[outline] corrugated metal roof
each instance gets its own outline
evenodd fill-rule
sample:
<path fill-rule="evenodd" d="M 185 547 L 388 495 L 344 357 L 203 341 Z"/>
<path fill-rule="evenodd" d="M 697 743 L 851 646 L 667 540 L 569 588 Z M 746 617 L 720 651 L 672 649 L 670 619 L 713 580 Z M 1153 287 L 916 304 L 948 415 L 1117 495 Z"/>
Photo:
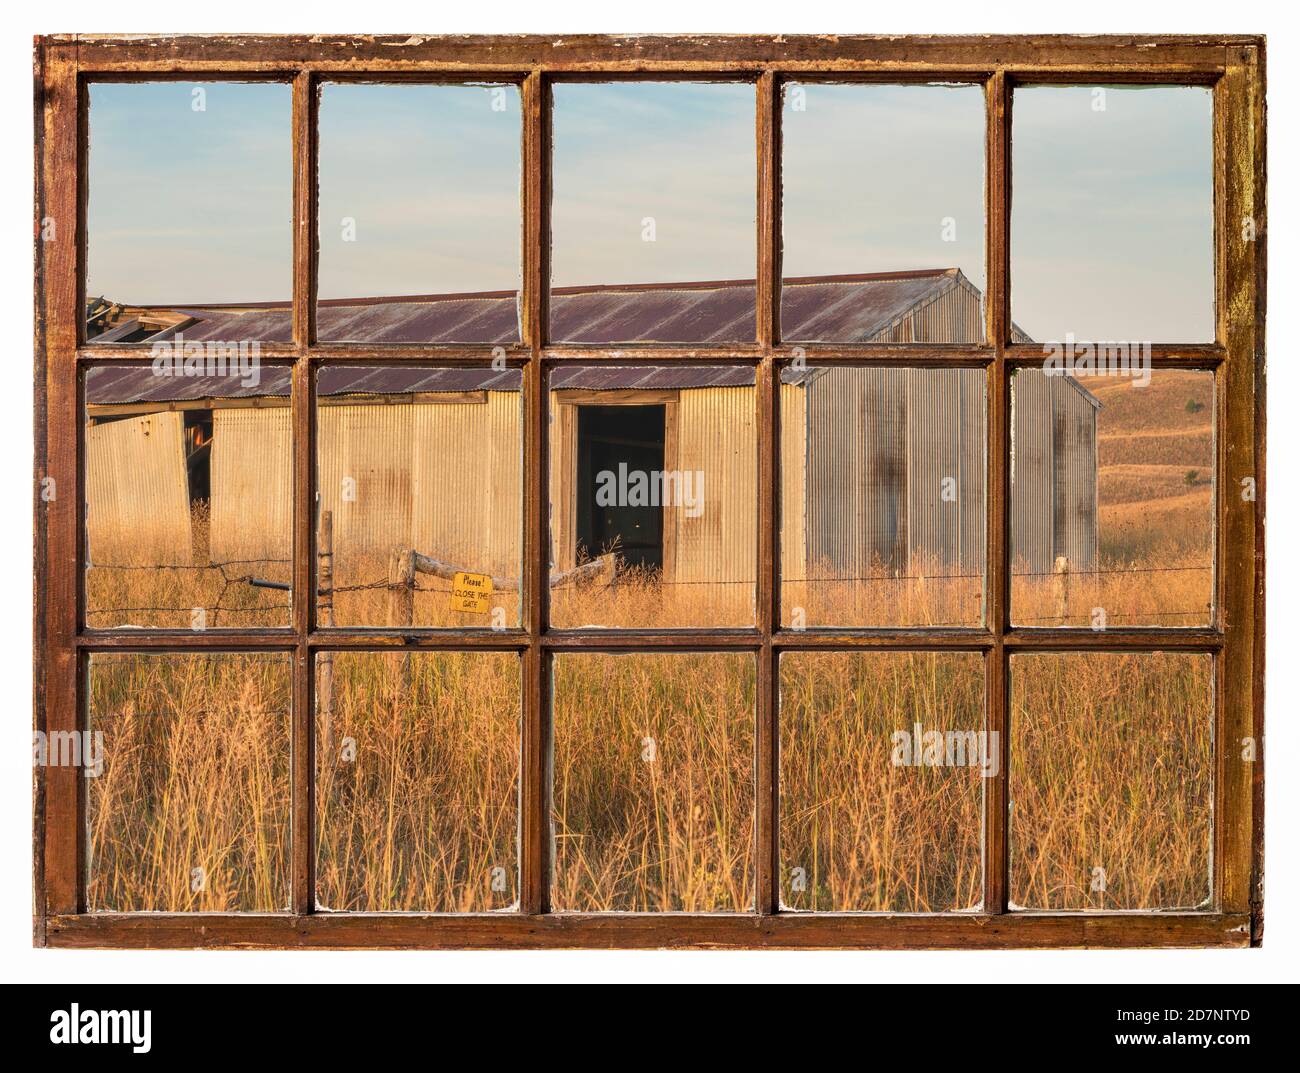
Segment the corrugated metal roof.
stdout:
<path fill-rule="evenodd" d="M 86 373 L 86 401 L 91 404 L 120 404 L 150 402 L 175 402 L 207 398 L 236 398 L 286 396 L 290 393 L 290 373 L 282 367 L 262 368 L 260 385 L 245 387 L 238 376 L 166 376 L 155 373 L 151 364 L 95 368 Z M 523 383 L 520 369 L 433 368 L 414 366 L 345 366 L 324 367 L 318 375 L 317 394 L 325 396 L 406 394 L 490 390 L 519 390 Z M 751 366 L 616 366 L 605 364 L 557 369 L 551 376 L 552 389 L 614 390 L 625 389 L 659 390 L 754 385 L 756 376 Z"/>
<path fill-rule="evenodd" d="M 552 290 L 549 335 L 559 342 L 601 344 L 613 342 L 721 343 L 754 339 L 755 282 L 751 279 L 662 284 L 605 285 Z M 518 295 L 512 291 L 321 301 L 317 311 L 317 333 L 320 340 L 401 343 L 511 344 L 518 340 Z M 793 340 L 867 340 L 889 326 L 914 305 L 930 299 L 963 279 L 956 268 L 915 271 L 793 278 L 785 280 L 781 296 L 783 337 Z M 186 339 L 197 341 L 257 340 L 266 343 L 291 342 L 289 303 L 250 303 L 233 306 L 180 305 L 164 307 L 193 317 L 195 322 L 181 329 Z"/>
<path fill-rule="evenodd" d="M 473 368 L 435 368 L 404 365 L 400 366 L 331 366 L 320 369 L 317 381 L 317 394 L 329 396 L 349 394 L 400 394 L 496 390 L 500 391 L 521 390 L 523 373 L 518 369 L 497 370 Z"/>
<path fill-rule="evenodd" d="M 169 376 L 156 373 L 150 363 L 94 367 L 86 373 L 85 400 L 90 404 L 106 404 L 148 402 L 166 403 L 206 398 L 248 398 L 272 396 L 287 396 L 290 392 L 290 370 L 282 366 L 264 366 L 260 368 L 258 382 L 245 386 L 239 374 L 224 376 Z"/>
<path fill-rule="evenodd" d="M 552 389 L 614 390 L 620 389 L 669 390 L 689 388 L 753 386 L 755 382 L 755 371 L 751 366 L 620 366 L 597 365 L 578 367 L 565 367 L 553 370 L 549 384 Z"/>
<path fill-rule="evenodd" d="M 552 335 L 571 342 L 598 342 L 616 331 L 630 342 L 659 337 L 657 325 L 669 325 L 674 341 L 725 342 L 736 338 L 732 327 L 748 316 L 742 337 L 752 336 L 753 280 L 563 288 L 552 293 Z M 914 308 L 957 286 L 978 294 L 958 269 L 787 279 L 782 293 L 782 326 L 785 339 L 872 338 Z M 321 302 L 317 323 L 321 338 L 356 338 L 393 343 L 448 342 L 494 344 L 515 341 L 516 293 L 495 292 Z M 245 385 L 239 376 L 164 376 L 145 364 L 93 369 L 86 377 L 86 399 L 91 404 L 174 402 L 207 398 L 245 398 L 289 395 L 290 373 L 283 366 L 262 366 L 258 383 Z M 520 371 L 408 366 L 334 366 L 321 369 L 318 395 L 423 393 L 519 389 Z M 742 366 L 613 366 L 603 365 L 558 368 L 552 375 L 551 388 L 599 390 L 633 389 L 658 390 L 754 384 L 753 368 Z M 179 309 L 197 321 L 182 329 L 186 342 L 289 341 L 289 309 L 286 303 Z M 802 383 L 819 372 L 786 370 L 782 374 L 783 383 Z M 1072 386 L 1096 405 L 1096 400 L 1071 378 Z M 151 338 L 163 341 L 173 333 L 170 328 Z M 629 323 L 641 334 L 627 335 Z"/>

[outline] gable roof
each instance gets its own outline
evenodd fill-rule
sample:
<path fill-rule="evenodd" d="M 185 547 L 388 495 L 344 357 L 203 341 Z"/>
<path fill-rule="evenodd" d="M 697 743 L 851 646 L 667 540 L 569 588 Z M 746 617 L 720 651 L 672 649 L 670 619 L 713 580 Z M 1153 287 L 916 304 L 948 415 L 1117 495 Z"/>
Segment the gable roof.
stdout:
<path fill-rule="evenodd" d="M 673 283 L 637 284 L 552 288 L 549 337 L 559 342 L 585 344 L 624 343 L 717 344 L 754 339 L 755 283 L 753 279 Z M 341 342 L 508 345 L 518 341 L 518 294 L 513 291 L 321 300 L 317 310 L 317 335 L 321 340 Z M 783 335 L 788 340 L 866 341 L 881 333 L 909 311 L 966 282 L 958 268 L 787 278 L 781 295 Z M 149 341 L 166 339 L 179 330 L 192 341 L 257 340 L 266 344 L 291 342 L 291 310 L 288 302 L 207 305 L 202 303 L 130 308 L 138 313 L 168 309 L 188 319 L 147 337 Z"/>
<path fill-rule="evenodd" d="M 726 343 L 754 338 L 755 283 L 753 279 L 553 288 L 549 332 L 557 341 L 600 344 L 616 333 L 620 342 Z M 781 295 L 782 335 L 788 340 L 865 340 L 878 337 L 910 312 L 957 287 L 980 294 L 957 268 L 786 278 Z M 328 340 L 383 343 L 507 345 L 518 341 L 517 292 L 505 291 L 321 301 L 317 313 L 318 337 Z M 158 376 L 148 364 L 93 368 L 86 378 L 86 402 L 98 406 L 151 403 L 166 405 L 202 399 L 283 398 L 290 394 L 289 372 L 284 366 L 262 365 L 257 383 L 245 385 L 238 376 Z M 318 396 L 519 390 L 519 370 L 372 365 L 323 367 L 316 386 Z M 163 341 L 182 334 L 186 342 L 228 342 L 242 340 L 287 344 L 292 338 L 288 302 L 132 308 L 132 313 L 165 310 L 185 318 L 139 341 Z M 614 389 L 664 389 L 753 385 L 752 367 L 707 365 L 627 366 L 595 364 L 555 369 L 551 388 Z M 804 376 L 785 368 L 783 382 L 798 383 Z M 1072 386 L 1095 404 L 1095 398 L 1070 377 Z M 1030 341 L 1016 328 L 1017 341 Z"/>

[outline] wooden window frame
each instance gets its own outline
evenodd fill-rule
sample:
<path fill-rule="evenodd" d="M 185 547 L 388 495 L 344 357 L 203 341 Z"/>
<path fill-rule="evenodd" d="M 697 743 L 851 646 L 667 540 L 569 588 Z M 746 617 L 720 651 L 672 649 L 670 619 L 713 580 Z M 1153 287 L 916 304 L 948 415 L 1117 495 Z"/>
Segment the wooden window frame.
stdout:
<path fill-rule="evenodd" d="M 85 912 L 84 837 L 85 779 L 72 767 L 35 770 L 35 943 L 62 947 L 394 947 L 398 948 L 659 947 L 912 948 L 1248 946 L 1262 940 L 1263 761 L 1240 760 L 1241 739 L 1263 743 L 1265 150 L 1263 38 L 1250 36 L 978 37 L 369 37 L 243 36 L 79 37 L 39 37 L 35 44 L 36 474 L 35 728 L 54 733 L 83 727 L 87 657 L 96 652 L 277 651 L 293 653 L 291 911 L 283 914 L 114 914 Z M 290 628 L 213 631 L 88 629 L 82 621 L 83 379 L 88 367 L 141 358 L 142 344 L 85 344 L 83 323 L 88 85 L 94 81 L 275 80 L 292 84 L 294 263 L 291 344 L 263 346 L 263 357 L 292 363 L 294 603 Z M 504 634 L 480 630 L 385 632 L 318 628 L 311 600 L 316 434 L 313 372 L 325 361 L 484 364 L 484 347 L 315 343 L 317 83 L 337 80 L 514 83 L 522 92 L 523 213 L 521 343 L 505 348 L 509 365 L 525 369 L 524 625 Z M 1042 361 L 1042 347 L 1009 342 L 1010 93 L 1021 83 L 1202 84 L 1213 91 L 1216 342 L 1152 347 L 1154 367 L 1212 369 L 1217 389 L 1215 615 L 1206 628 L 1074 629 L 1012 627 L 1008 567 L 1008 428 L 1010 372 Z M 1007 762 L 985 792 L 984 909 L 971 915 L 780 913 L 776 862 L 778 670 L 780 652 L 810 650 L 977 650 L 985 657 L 987 722 L 1007 748 L 1008 659 L 1014 652 L 1167 650 L 1210 653 L 1215 667 L 1213 898 L 1205 912 L 1008 912 Z M 754 628 L 676 632 L 552 630 L 547 622 L 548 448 L 546 372 L 558 365 L 603 362 L 734 362 L 755 368 L 759 462 L 757 619 Z M 779 371 L 798 350 L 811 363 L 928 364 L 984 369 L 988 397 L 987 623 L 976 629 L 784 630 L 779 619 Z M 553 346 L 546 341 L 549 238 L 549 86 L 557 80 L 743 80 L 756 87 L 757 331 L 753 344 L 718 346 Z M 313 895 L 313 656 L 322 651 L 398 648 L 504 650 L 521 654 L 524 678 L 521 760 L 520 906 L 512 913 L 458 915 L 317 913 Z M 556 914 L 548 906 L 548 703 L 553 652 L 743 650 L 758 659 L 756 718 L 756 910 L 733 914 Z M 784 344 L 779 336 L 781 84 L 791 81 L 973 82 L 986 96 L 986 344 Z M 1248 477 L 1256 482 L 1253 502 L 1237 493 Z"/>

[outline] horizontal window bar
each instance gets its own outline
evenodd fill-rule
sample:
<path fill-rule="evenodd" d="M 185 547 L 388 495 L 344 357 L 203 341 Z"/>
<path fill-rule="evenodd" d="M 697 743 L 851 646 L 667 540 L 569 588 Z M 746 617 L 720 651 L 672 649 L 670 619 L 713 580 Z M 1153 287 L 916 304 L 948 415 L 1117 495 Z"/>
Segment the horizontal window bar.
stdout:
<path fill-rule="evenodd" d="M 474 948 L 687 948 L 699 946 L 745 948 L 860 948 L 1193 947 L 1246 947 L 1251 939 L 1248 914 L 1199 913 L 942 915 L 840 914 L 494 914 L 457 915 L 316 913 L 308 915 L 242 915 L 102 914 L 51 917 L 47 934 L 49 945 L 63 947 L 184 948 L 263 947 Z"/>

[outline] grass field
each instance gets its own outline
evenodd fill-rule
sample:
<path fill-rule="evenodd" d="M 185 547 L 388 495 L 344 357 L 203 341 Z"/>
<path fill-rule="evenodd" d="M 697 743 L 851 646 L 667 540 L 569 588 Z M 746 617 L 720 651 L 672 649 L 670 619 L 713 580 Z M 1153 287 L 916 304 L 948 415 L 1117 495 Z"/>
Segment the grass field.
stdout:
<path fill-rule="evenodd" d="M 553 899 L 560 910 L 743 911 L 752 905 L 754 666 L 747 654 L 561 655 L 554 667 Z M 316 843 L 319 903 L 330 909 L 477 911 L 507 908 L 515 902 L 520 667 L 514 654 L 349 654 L 334 657 L 334 715 L 318 728 Z M 1144 908 L 1197 906 L 1207 893 L 1212 768 L 1209 659 L 1197 655 L 1083 655 L 1017 656 L 1012 673 L 1012 897 L 1033 908 Z M 105 732 L 105 768 L 89 785 L 90 904 L 93 909 L 275 910 L 288 904 L 289 667 L 282 656 L 114 655 L 92 661 L 90 727 Z M 980 903 L 981 771 L 967 767 L 894 764 L 896 732 L 982 730 L 983 669 L 978 655 L 799 653 L 781 661 L 781 856 L 783 901 L 795 909 L 932 912 L 973 909 Z M 1096 868 L 1106 869 L 1103 889 L 1093 889 Z"/>

